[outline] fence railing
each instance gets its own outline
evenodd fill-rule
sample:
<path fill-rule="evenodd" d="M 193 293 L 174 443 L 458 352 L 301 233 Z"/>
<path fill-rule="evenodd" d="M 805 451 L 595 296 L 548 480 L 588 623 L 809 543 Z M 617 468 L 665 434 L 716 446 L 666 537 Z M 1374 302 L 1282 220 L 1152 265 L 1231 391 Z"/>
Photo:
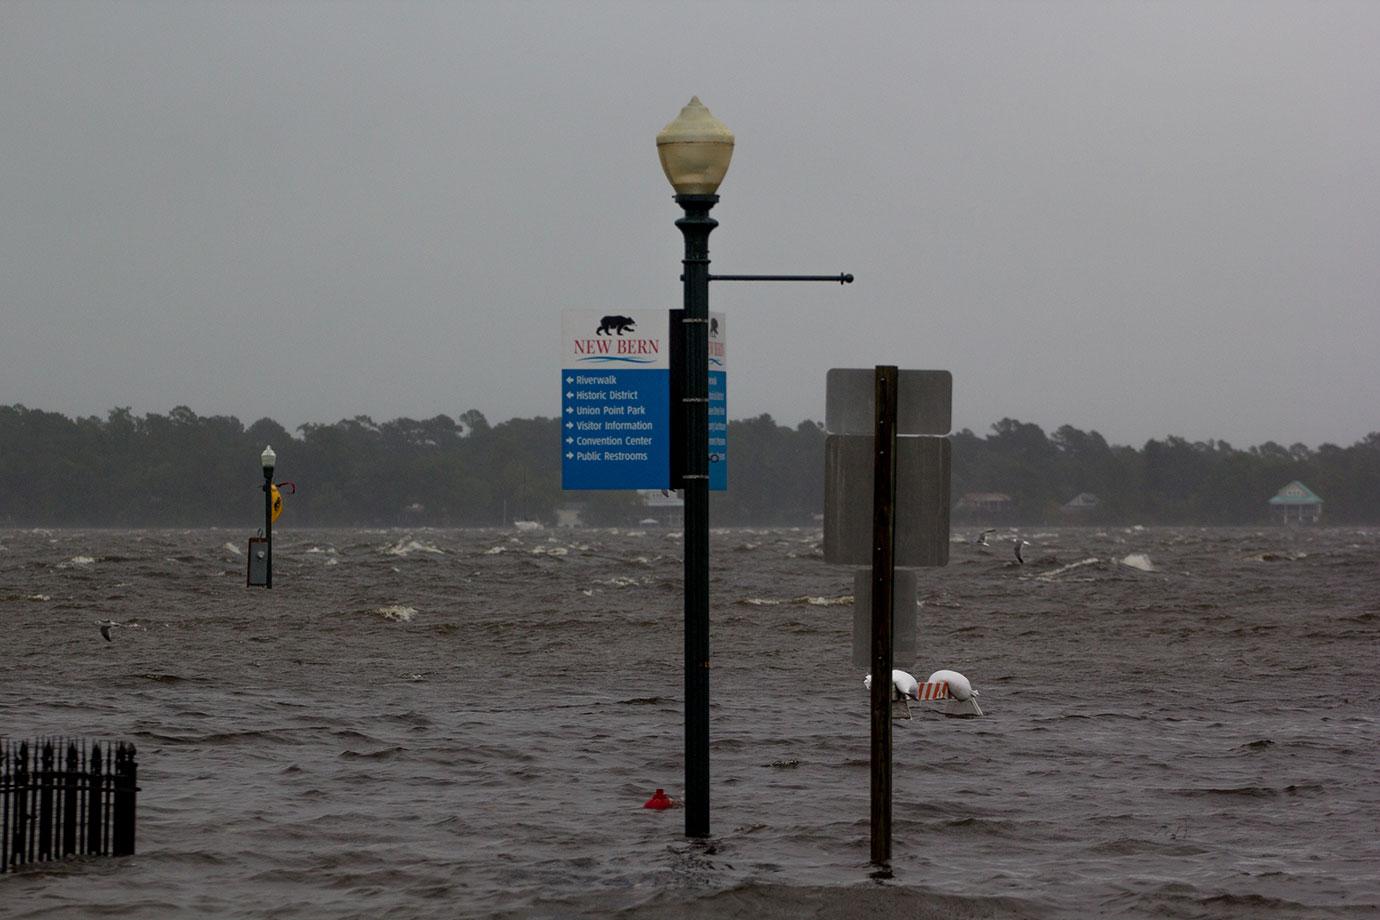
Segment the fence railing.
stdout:
<path fill-rule="evenodd" d="M 135 851 L 136 798 L 138 793 L 136 751 L 133 744 L 44 739 L 39 741 L 14 743 L 0 738 L 0 874 L 23 864 L 84 855 L 132 855 Z"/>

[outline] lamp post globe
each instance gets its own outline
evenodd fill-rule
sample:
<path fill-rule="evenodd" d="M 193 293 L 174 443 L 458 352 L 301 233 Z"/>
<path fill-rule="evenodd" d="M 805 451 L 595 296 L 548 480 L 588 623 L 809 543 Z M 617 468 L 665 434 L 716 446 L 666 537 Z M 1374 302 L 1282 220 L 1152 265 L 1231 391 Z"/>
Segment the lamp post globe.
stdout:
<path fill-rule="evenodd" d="M 735 142 L 733 133 L 702 104 L 698 97 L 693 97 L 676 118 L 665 126 L 655 139 L 664 173 L 678 195 L 714 195 L 723 181 L 731 159 Z"/>
<path fill-rule="evenodd" d="M 702 838 L 710 834 L 709 807 L 709 495 L 708 426 L 709 234 L 718 224 L 708 213 L 719 199 L 716 193 L 727 171 L 734 147 L 734 136 L 695 96 L 656 137 L 659 159 L 685 216 L 675 222 L 684 236 L 681 381 L 684 450 L 682 478 L 671 485 L 683 489 L 684 512 L 685 836 Z"/>
<path fill-rule="evenodd" d="M 271 476 L 276 464 L 276 454 L 270 445 L 265 447 L 261 455 L 261 465 L 264 471 L 266 477 Z"/>

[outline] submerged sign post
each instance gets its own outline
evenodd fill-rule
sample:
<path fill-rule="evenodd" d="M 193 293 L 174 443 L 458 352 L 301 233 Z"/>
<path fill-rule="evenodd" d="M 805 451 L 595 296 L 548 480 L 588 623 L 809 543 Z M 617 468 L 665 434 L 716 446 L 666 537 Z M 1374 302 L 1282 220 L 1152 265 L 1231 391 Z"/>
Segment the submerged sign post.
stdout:
<path fill-rule="evenodd" d="M 665 489 L 669 485 L 671 447 L 668 316 L 665 310 L 632 311 L 623 315 L 584 310 L 563 311 L 562 410 L 562 488 L 567 489 Z"/>
<path fill-rule="evenodd" d="M 828 372 L 826 387 L 826 439 L 824 541 L 825 562 L 871 567 L 855 576 L 855 660 L 871 665 L 871 853 L 874 864 L 889 864 L 892 839 L 892 683 L 882 676 L 894 673 L 896 626 L 905 628 L 911 656 L 915 654 L 915 580 L 914 576 L 899 578 L 898 568 L 947 565 L 949 553 L 950 431 L 952 410 L 952 375 L 947 371 L 901 370 L 894 366 L 878 366 L 871 370 L 834 368 Z"/>

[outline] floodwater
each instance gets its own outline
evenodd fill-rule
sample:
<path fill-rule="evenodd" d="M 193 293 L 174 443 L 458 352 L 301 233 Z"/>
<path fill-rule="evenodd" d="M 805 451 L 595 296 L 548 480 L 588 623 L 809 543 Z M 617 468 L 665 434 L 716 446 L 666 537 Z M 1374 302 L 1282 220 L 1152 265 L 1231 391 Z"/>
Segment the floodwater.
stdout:
<path fill-rule="evenodd" d="M 868 696 L 851 658 L 851 572 L 823 563 L 819 530 L 718 530 L 712 535 L 712 838 L 686 840 L 683 811 L 640 808 L 658 786 L 678 798 L 683 784 L 680 533 L 665 531 L 298 531 L 277 530 L 273 590 L 244 587 L 244 533 L 230 531 L 0 530 L 0 734 L 82 736 L 135 742 L 140 762 L 137 855 L 32 866 L 0 877 L 0 911 L 7 917 L 754 917 L 1057 917 L 1312 918 L 1380 916 L 1380 529 L 1067 529 L 1024 531 L 1024 566 L 1003 532 L 977 547 L 956 530 L 949 567 L 920 571 L 920 660 L 896 662 L 922 679 L 937 668 L 961 670 L 981 692 L 984 719 L 947 719 L 930 703 L 896 726 L 893 877 L 870 877 Z M 107 643 L 96 623 L 119 621 Z"/>

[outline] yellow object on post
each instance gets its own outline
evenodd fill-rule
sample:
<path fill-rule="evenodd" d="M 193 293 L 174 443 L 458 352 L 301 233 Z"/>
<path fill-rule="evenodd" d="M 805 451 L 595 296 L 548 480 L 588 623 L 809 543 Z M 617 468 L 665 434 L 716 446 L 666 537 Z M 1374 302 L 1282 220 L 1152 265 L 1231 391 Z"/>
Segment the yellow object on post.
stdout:
<path fill-rule="evenodd" d="M 283 510 L 283 498 L 277 484 L 271 484 L 271 522 L 276 523 Z"/>

